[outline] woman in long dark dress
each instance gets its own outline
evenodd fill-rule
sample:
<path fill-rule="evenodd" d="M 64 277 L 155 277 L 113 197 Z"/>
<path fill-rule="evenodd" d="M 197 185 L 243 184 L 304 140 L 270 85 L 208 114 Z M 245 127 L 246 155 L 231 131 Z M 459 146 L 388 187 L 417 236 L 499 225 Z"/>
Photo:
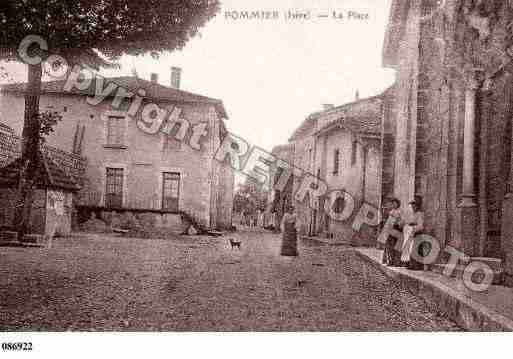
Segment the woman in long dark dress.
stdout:
<path fill-rule="evenodd" d="M 389 212 L 388 218 L 386 222 L 380 237 L 387 236 L 387 238 L 380 238 L 380 242 L 385 242 L 385 248 L 383 254 L 383 264 L 390 266 L 400 266 L 401 262 L 400 257 L 400 252 L 396 249 L 398 238 L 390 234 L 389 233 L 392 228 L 400 231 L 401 212 L 400 211 L 401 202 L 395 198 L 391 199 L 392 208 Z"/>
<path fill-rule="evenodd" d="M 282 242 L 280 254 L 287 257 L 298 257 L 297 241 L 298 243 L 297 234 L 297 229 L 298 223 L 297 216 L 294 212 L 294 208 L 290 205 L 287 209 L 287 213 L 284 214 L 281 225 L 282 235 Z"/>

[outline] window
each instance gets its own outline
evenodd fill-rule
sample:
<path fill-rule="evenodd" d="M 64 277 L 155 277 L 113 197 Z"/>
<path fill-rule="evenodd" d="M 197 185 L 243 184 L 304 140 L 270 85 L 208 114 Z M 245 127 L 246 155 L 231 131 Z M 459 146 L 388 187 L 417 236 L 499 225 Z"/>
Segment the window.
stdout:
<path fill-rule="evenodd" d="M 356 163 L 357 155 L 357 143 L 356 139 L 353 139 L 352 144 L 351 160 L 351 164 L 353 167 Z"/>
<path fill-rule="evenodd" d="M 335 175 L 339 173 L 339 149 L 337 149 L 334 151 L 333 166 L 333 174 Z"/>
<path fill-rule="evenodd" d="M 106 168 L 106 186 L 105 203 L 105 207 L 112 208 L 121 208 L 123 203 L 123 169 L 119 168 Z"/>
<path fill-rule="evenodd" d="M 107 145 L 112 146 L 124 146 L 125 128 L 125 118 L 118 116 L 109 116 L 107 120 Z"/>
<path fill-rule="evenodd" d="M 163 172 L 162 203 L 162 209 L 170 211 L 178 211 L 179 207 L 179 197 L 180 177 L 180 173 Z"/>

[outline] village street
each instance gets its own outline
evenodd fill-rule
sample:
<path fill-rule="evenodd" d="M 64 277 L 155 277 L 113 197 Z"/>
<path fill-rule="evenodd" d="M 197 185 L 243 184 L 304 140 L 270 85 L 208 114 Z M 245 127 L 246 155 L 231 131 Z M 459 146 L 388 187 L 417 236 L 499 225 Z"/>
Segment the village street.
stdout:
<path fill-rule="evenodd" d="M 229 330 L 458 330 L 453 324 L 428 310 L 422 302 L 375 270 L 367 266 L 347 247 L 322 245 L 303 240 L 300 244 L 300 257 L 291 262 L 279 256 L 280 236 L 268 232 L 246 231 L 231 235 L 242 240 L 242 250 L 231 250 L 227 237 L 182 237 L 166 240 L 131 239 L 90 235 L 55 240 L 50 248 L 30 248 L 0 247 L 0 330 Z"/>

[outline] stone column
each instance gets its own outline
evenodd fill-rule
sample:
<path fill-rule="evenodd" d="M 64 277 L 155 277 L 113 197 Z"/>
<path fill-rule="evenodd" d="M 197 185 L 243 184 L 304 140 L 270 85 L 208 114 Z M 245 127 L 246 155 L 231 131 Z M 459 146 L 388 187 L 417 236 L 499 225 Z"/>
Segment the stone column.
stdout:
<path fill-rule="evenodd" d="M 506 184 L 505 196 L 503 201 L 501 235 L 501 247 L 504 257 L 505 280 L 507 285 L 513 286 L 513 138 L 511 138 L 511 150 L 510 161 L 511 165 L 509 177 Z M 513 135 L 513 86 L 511 83 L 513 76 L 510 74 L 505 90 L 506 109 L 505 114 L 509 120 L 508 126 L 512 126 L 512 137 Z"/>
<path fill-rule="evenodd" d="M 461 201 L 458 207 L 458 211 L 461 227 L 460 237 L 461 249 L 464 253 L 470 256 L 475 256 L 475 245 L 479 239 L 479 209 L 476 202 L 476 195 L 474 181 L 474 177 L 475 163 L 474 163 L 476 128 L 476 107 L 477 95 L 480 84 L 477 78 L 477 73 L 473 73 L 467 79 L 465 91 L 464 137 L 463 148 L 463 161 L 462 190 Z"/>
<path fill-rule="evenodd" d="M 463 156 L 463 181 L 461 206 L 470 207 L 476 206 L 476 198 L 474 180 L 474 157 L 475 151 L 476 107 L 476 97 L 479 84 L 473 76 L 467 84 L 465 91 L 465 108 L 464 131 Z"/>
<path fill-rule="evenodd" d="M 501 238 L 501 248 L 504 258 L 505 281 L 508 286 L 513 286 L 513 191 L 513 154 L 511 155 L 512 167 L 512 172 L 510 175 L 508 186 L 509 189 L 505 196 L 503 203 L 502 215 Z"/>

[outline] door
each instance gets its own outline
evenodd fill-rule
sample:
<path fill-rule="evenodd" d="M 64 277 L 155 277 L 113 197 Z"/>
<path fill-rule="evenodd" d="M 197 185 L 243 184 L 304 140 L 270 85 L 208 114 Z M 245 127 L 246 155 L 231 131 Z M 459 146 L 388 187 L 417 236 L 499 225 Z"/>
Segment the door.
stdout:
<path fill-rule="evenodd" d="M 180 181 L 180 174 L 172 172 L 163 172 L 162 191 L 162 209 L 168 211 L 174 212 L 178 212 L 179 208 Z"/>

